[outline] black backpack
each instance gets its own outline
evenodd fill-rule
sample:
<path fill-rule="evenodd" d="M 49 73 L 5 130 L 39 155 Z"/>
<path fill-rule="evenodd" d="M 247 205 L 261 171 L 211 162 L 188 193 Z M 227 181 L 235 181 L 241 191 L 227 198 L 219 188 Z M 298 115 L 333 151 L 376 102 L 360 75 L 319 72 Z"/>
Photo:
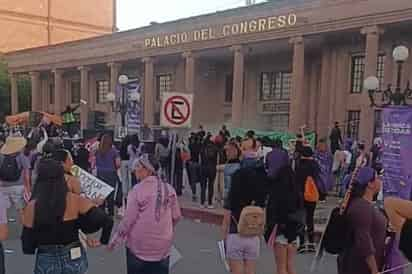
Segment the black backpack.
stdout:
<path fill-rule="evenodd" d="M 353 231 L 347 219 L 346 212 L 351 195 L 352 189 L 356 178 L 361 166 L 355 168 L 355 170 L 352 175 L 351 180 L 349 184 L 348 189 L 341 206 L 333 209 L 330 216 L 320 244 L 322 250 L 324 250 L 328 253 L 335 255 L 341 254 L 350 247 L 353 242 Z"/>
<path fill-rule="evenodd" d="M 15 182 L 19 180 L 20 179 L 22 170 L 17 161 L 17 155 L 1 155 L 0 158 L 0 180 L 7 182 Z"/>

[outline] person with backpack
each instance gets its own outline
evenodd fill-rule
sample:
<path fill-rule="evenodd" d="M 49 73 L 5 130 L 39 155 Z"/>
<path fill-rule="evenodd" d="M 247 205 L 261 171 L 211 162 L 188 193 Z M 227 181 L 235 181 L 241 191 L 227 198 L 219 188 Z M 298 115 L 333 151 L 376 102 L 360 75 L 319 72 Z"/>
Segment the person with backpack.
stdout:
<path fill-rule="evenodd" d="M 300 162 L 295 172 L 296 174 L 295 178 L 297 186 L 300 188 L 300 193 L 302 193 L 304 198 L 304 206 L 306 214 L 306 232 L 308 239 L 308 243 L 305 243 L 305 233 L 300 234 L 300 245 L 298 249 L 298 253 L 309 252 L 315 252 L 316 248 L 314 240 L 314 216 L 317 204 L 319 200 L 319 195 L 318 188 L 316 183 L 319 177 L 320 171 L 319 165 L 317 163 L 314 159 L 314 153 L 311 147 L 305 145 L 301 150 Z"/>
<path fill-rule="evenodd" d="M 13 204 L 21 214 L 25 205 L 25 195 L 28 198 L 31 192 L 30 167 L 30 159 L 24 155 L 23 151 L 27 143 L 26 139 L 23 137 L 8 137 L 5 143 L 0 150 L 0 190 Z"/>
<path fill-rule="evenodd" d="M 203 147 L 201 155 L 201 206 L 205 208 L 206 206 L 205 201 L 206 203 L 206 190 L 208 194 L 208 208 L 213 210 L 214 187 L 217 171 L 218 155 L 219 151 L 218 148 L 212 140 L 212 135 L 209 133 L 206 138 Z"/>
<path fill-rule="evenodd" d="M 338 257 L 338 274 L 376 274 L 383 270 L 384 262 L 385 244 L 387 225 L 387 221 L 383 213 L 378 209 L 374 207 L 374 199 L 379 192 L 382 186 L 382 182 L 375 170 L 369 167 L 361 167 L 355 177 L 352 186 L 351 194 L 345 215 L 347 226 L 350 230 L 351 239 Z"/>
<path fill-rule="evenodd" d="M 280 166 L 276 173 L 276 177 L 269 177 L 269 184 L 268 200 L 266 208 L 266 223 L 265 238 L 270 248 L 274 251 L 276 266 L 276 273 L 281 274 L 296 274 L 295 266 L 295 259 L 299 240 L 299 236 L 304 227 L 304 203 L 303 198 L 294 179 L 295 175 L 292 168 L 287 161 L 284 165 Z"/>
<path fill-rule="evenodd" d="M 266 196 L 267 178 L 263 168 L 244 167 L 239 169 L 233 174 L 231 186 L 227 197 L 224 203 L 224 218 L 222 224 L 222 228 L 223 238 L 226 243 L 227 258 L 228 258 L 231 271 L 234 274 L 256 274 L 256 262 L 260 253 L 260 238 L 264 233 L 266 219 L 264 209 Z"/>

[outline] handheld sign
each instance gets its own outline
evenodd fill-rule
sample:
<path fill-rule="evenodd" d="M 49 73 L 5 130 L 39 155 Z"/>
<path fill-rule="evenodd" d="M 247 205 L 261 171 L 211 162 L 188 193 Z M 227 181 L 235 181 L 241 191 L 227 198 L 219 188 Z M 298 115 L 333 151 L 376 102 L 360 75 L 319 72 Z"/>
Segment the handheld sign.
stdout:
<path fill-rule="evenodd" d="M 101 199 L 106 199 L 114 189 L 114 188 L 110 186 L 101 180 L 89 173 L 74 164 L 71 171 L 73 176 L 79 177 L 81 188 L 81 194 L 85 195 L 88 198 L 92 200 Z"/>

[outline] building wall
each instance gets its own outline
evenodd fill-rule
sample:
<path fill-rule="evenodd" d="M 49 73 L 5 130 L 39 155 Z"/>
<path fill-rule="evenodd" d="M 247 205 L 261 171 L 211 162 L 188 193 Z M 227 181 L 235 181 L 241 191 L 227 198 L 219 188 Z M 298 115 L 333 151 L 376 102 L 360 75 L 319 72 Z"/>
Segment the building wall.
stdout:
<path fill-rule="evenodd" d="M 43 46 L 87 38 L 109 33 L 113 31 L 115 27 L 114 6 L 115 0 L 73 0 L 69 1 L 63 0 L 0 0 L 0 26 L 2 33 L 0 40 L 0 52 L 7 52 L 29 48 Z"/>

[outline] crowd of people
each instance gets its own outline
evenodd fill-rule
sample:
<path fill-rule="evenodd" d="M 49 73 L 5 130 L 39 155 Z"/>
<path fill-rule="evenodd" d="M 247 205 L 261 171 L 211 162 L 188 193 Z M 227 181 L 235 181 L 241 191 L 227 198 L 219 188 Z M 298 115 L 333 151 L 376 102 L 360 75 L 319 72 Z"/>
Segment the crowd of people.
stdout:
<path fill-rule="evenodd" d="M 80 140 L 67 142 L 59 138 L 49 138 L 47 128 L 39 127 L 26 134 L 11 133 L 0 146 L 0 241 L 7 239 L 7 209 L 14 205 L 23 226 L 22 239 L 23 253 L 37 255 L 33 273 L 87 273 L 87 248 L 95 248 L 104 245 L 109 252 L 123 244 L 127 250 L 126 263 L 129 274 L 169 273 L 169 259 L 175 228 L 182 216 L 178 200 L 188 186 L 193 201 L 201 207 L 211 209 L 222 205 L 224 212 L 221 230 L 231 271 L 235 274 L 254 274 L 259 256 L 261 236 L 275 255 L 275 274 L 296 274 L 295 257 L 297 253 L 314 253 L 316 249 L 314 218 L 318 203 L 325 201 L 333 189 L 342 198 L 349 188 L 351 193 L 345 216 L 351 230 L 351 243 L 338 257 L 338 274 L 378 274 L 386 265 L 386 242 L 388 222 L 400 236 L 400 248 L 408 259 L 412 258 L 409 242 L 412 237 L 412 203 L 392 198 L 385 199 L 386 216 L 373 205 L 382 189 L 380 156 L 382 145 L 381 139 L 376 139 L 370 153 L 363 142 L 356 143 L 342 138 L 337 122 L 328 140 L 319 138 L 316 145 L 308 142 L 303 131 L 288 145 L 279 140 L 257 135 L 252 129 L 243 136 L 233 136 L 224 125 L 215 136 L 201 126 L 186 138 L 165 132 L 153 143 L 143 142 L 138 135 L 127 136 L 117 145 L 110 134 L 102 134 L 92 145 Z M 107 197 L 92 199 L 85 197 L 78 177 L 72 175 L 73 164 L 94 175 L 115 190 Z M 4 255 L 0 244 L 0 273 L 4 273 Z M 116 216 L 120 218 L 118 227 L 112 229 Z M 101 230 L 100 240 L 91 235 Z"/>

